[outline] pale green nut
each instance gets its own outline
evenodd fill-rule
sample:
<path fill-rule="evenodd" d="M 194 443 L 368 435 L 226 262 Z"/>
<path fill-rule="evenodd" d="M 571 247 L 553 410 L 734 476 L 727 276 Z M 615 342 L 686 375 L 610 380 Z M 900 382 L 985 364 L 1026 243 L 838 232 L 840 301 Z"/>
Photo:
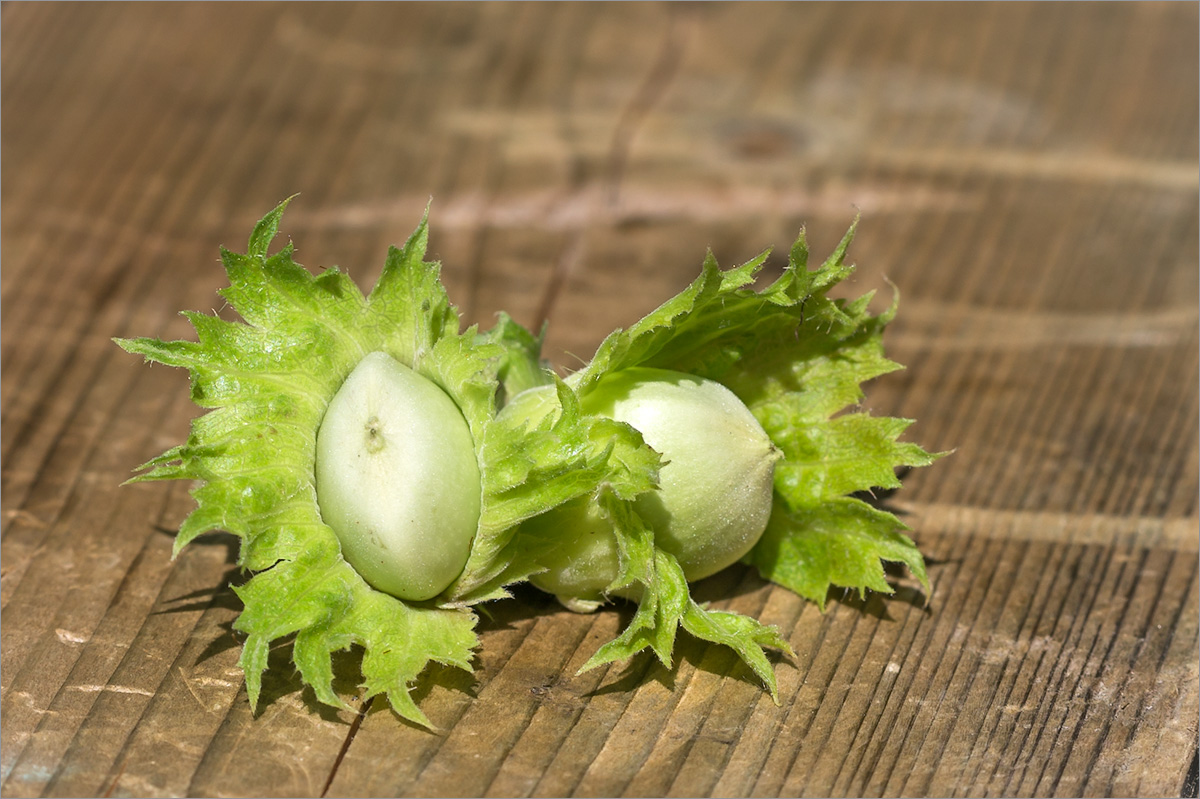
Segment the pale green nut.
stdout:
<path fill-rule="evenodd" d="M 633 426 L 663 459 L 659 489 L 639 496 L 634 509 L 654 531 L 656 544 L 677 558 L 689 582 L 705 578 L 738 561 L 760 540 L 772 510 L 774 465 L 782 455 L 744 403 L 722 384 L 675 371 L 638 367 L 609 374 L 580 399 L 583 412 L 609 417 Z M 588 610 L 601 600 L 604 587 L 616 577 L 618 565 L 615 539 L 606 520 L 585 501 L 575 501 L 530 522 L 539 532 L 564 539 L 542 562 L 548 570 L 531 578 L 534 585 L 556 595 L 571 609 Z M 512 412 L 536 420 L 557 406 L 553 387 L 528 391 L 514 400 Z"/>
<path fill-rule="evenodd" d="M 439 386 L 383 352 L 373 352 L 362 359 L 334 396 L 324 416 L 317 436 L 316 489 L 322 518 L 336 533 L 345 559 L 371 586 L 401 599 L 419 601 L 436 597 L 463 571 L 480 518 L 481 482 L 472 434 L 458 406 Z"/>

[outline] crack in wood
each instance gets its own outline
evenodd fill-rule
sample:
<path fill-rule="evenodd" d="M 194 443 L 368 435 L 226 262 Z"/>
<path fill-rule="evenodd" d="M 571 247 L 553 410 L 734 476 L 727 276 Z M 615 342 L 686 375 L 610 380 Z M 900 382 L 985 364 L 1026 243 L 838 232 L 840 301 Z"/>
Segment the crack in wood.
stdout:
<path fill-rule="evenodd" d="M 352 721 L 346 737 L 332 766 L 330 772 L 322 789 L 320 796 L 325 797 L 328 793 L 349 748 L 358 732 L 363 720 L 373 704 L 375 696 L 370 696 L 362 704 L 358 713 Z"/>

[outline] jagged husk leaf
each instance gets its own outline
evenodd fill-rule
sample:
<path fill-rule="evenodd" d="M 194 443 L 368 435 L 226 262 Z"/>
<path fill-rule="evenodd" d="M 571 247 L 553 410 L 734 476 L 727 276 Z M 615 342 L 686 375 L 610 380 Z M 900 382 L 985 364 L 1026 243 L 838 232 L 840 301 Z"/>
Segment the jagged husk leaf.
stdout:
<path fill-rule="evenodd" d="M 852 410 L 863 398 L 861 383 L 901 367 L 883 356 L 882 333 L 896 312 L 896 301 L 879 316 L 869 313 L 870 293 L 853 301 L 830 299 L 826 293 L 854 270 L 844 259 L 856 229 L 852 225 L 833 253 L 816 269 L 809 270 L 807 241 L 802 230 L 779 279 L 759 291 L 750 288 L 768 254 L 723 272 L 709 253 L 696 282 L 637 323 L 606 338 L 591 361 L 566 381 L 582 398 L 606 375 L 637 365 L 674 370 L 721 382 L 746 404 L 784 455 L 775 472 L 775 505 L 767 533 L 746 558 L 768 579 L 786 586 L 823 606 L 829 586 L 890 592 L 881 561 L 903 562 L 928 590 L 923 558 L 896 517 L 847 495 L 876 488 L 897 488 L 896 468 L 927 465 L 939 456 L 898 438 L 911 422 Z M 702 610 L 692 600 L 675 559 L 654 545 L 653 534 L 640 522 L 629 500 L 596 495 L 617 536 L 623 570 L 609 591 L 640 595 L 640 606 L 628 628 L 598 651 L 586 668 L 627 656 L 647 648 L 668 665 L 678 624 L 695 636 L 732 647 L 776 696 L 774 675 L 762 647 L 791 652 L 787 643 L 774 629 L 733 613 Z"/>
<path fill-rule="evenodd" d="M 532 431 L 495 423 L 495 400 L 502 378 L 517 379 L 506 345 L 471 328 L 464 331 L 439 279 L 440 265 L 424 260 L 428 237 L 427 213 L 403 248 L 390 247 L 379 281 L 368 297 L 336 267 L 314 275 L 294 260 L 291 242 L 272 255 L 269 251 L 288 201 L 284 201 L 255 225 L 245 254 L 221 250 L 229 285 L 220 292 L 243 321 L 187 312 L 199 340 L 120 339 L 120 346 L 153 361 L 190 370 L 192 399 L 209 412 L 195 419 L 187 442 L 145 463 L 133 481 L 173 479 L 199 480 L 192 493 L 198 505 L 180 527 L 175 552 L 203 533 L 223 529 L 240 537 L 239 565 L 255 574 L 236 591 L 246 607 L 234 625 L 246 638 L 241 659 L 251 701 L 256 705 L 270 642 L 294 635 L 293 656 L 300 673 L 323 703 L 344 707 L 332 686 L 331 652 L 361 646 L 364 695 L 385 694 L 399 715 L 428 727 L 429 721 L 412 700 L 409 688 L 430 661 L 470 670 L 476 619 L 470 605 L 505 595 L 504 586 L 527 575 L 534 568 L 528 543 L 513 537 L 519 522 L 570 498 L 591 492 L 608 477 L 607 459 L 617 448 L 641 447 L 640 437 L 616 444 L 603 434 L 604 424 L 572 414 L 550 429 Z M 474 438 L 482 479 L 481 519 L 466 570 L 437 600 L 423 603 L 405 602 L 372 589 L 342 557 L 336 535 L 321 519 L 314 484 L 316 436 L 328 403 L 363 356 L 382 350 L 440 386 L 461 409 Z M 536 365 L 519 375 L 524 380 L 553 380 Z"/>

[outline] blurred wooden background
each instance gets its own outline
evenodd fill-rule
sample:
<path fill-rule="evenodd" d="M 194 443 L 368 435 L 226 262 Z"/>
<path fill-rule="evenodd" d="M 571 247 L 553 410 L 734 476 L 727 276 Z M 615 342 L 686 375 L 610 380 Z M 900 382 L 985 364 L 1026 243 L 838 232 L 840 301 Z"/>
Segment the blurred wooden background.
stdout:
<path fill-rule="evenodd" d="M 1194 3 L 1022 4 L 6 4 L 2 5 L 2 628 L 0 774 L 4 796 L 119 795 L 1196 795 L 1198 676 L 1198 5 Z M 685 642 L 672 672 L 644 659 L 575 677 L 576 669 L 630 614 L 570 615 L 532 592 L 496 606 L 483 626 L 477 678 L 441 671 L 420 687 L 423 708 L 445 731 L 436 736 L 406 725 L 379 704 L 340 714 L 314 704 L 279 648 L 262 712 L 252 717 L 236 662 L 233 538 L 210 535 L 170 561 L 172 533 L 191 506 L 186 484 L 118 487 L 134 466 L 185 437 L 192 414 L 184 372 L 145 366 L 110 343 L 114 335 L 190 336 L 178 310 L 220 308 L 218 245 L 241 248 L 256 218 L 299 191 L 283 223 L 309 267 L 338 263 L 370 287 L 389 243 L 402 243 L 432 196 L 432 251 L 466 319 L 488 325 L 502 308 L 527 325 L 550 319 L 549 356 L 566 368 L 588 357 L 606 332 L 634 321 L 694 278 L 707 247 L 727 266 L 773 246 L 772 271 L 803 224 L 822 258 L 860 212 L 854 292 L 898 284 L 904 300 L 886 344 L 908 369 L 868 385 L 869 408 L 918 420 L 909 438 L 956 455 L 911 475 L 893 499 L 931 561 L 932 597 L 834 601 L 826 614 L 737 567 L 698 586 L 700 596 L 782 627 L 798 654 L 778 667 L 783 706 L 775 707 L 726 651 Z M 347 657 L 340 687 L 353 697 L 356 665 Z"/>

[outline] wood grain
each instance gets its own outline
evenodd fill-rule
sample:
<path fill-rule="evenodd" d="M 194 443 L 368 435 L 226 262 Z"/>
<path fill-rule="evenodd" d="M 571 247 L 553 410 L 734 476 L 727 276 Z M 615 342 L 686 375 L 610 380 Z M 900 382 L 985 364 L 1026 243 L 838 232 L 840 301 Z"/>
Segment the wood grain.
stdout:
<path fill-rule="evenodd" d="M 1195 3 L 1044 4 L 217 4 L 7 4 L 0 6 L 3 269 L 0 273 L 0 522 L 0 793 L 6 796 L 747 795 L 1163 796 L 1194 792 L 1200 693 L 1198 646 L 1200 295 L 1198 7 Z M 220 309 L 218 245 L 240 246 L 255 218 L 298 191 L 284 225 L 308 266 L 341 264 L 364 286 L 376 280 L 387 245 L 403 241 L 432 196 L 431 248 L 467 321 L 488 326 L 501 308 L 528 326 L 549 320 L 548 355 L 567 369 L 587 358 L 607 331 L 632 322 L 691 281 L 708 248 L 727 266 L 772 247 L 771 273 L 802 225 L 820 256 L 860 214 L 852 291 L 901 289 L 901 310 L 886 343 L 907 369 L 868 386 L 870 410 L 918 419 L 910 437 L 954 456 L 910 475 L 892 498 L 930 560 L 931 596 L 900 575 L 893 598 L 837 596 L 825 612 L 737 567 L 696 586 L 703 599 L 779 626 L 797 652 L 777 665 L 782 703 L 776 706 L 729 651 L 684 640 L 670 671 L 644 658 L 577 675 L 578 667 L 631 616 L 627 607 L 579 617 L 530 590 L 495 606 L 483 625 L 476 675 L 435 669 L 417 687 L 422 707 L 442 731 L 432 735 L 359 698 L 354 652 L 337 661 L 337 684 L 353 710 L 323 708 L 293 673 L 286 644 L 274 649 L 261 712 L 252 714 L 237 665 L 235 539 L 208 535 L 171 560 L 171 536 L 192 505 L 185 485 L 120 485 L 135 465 L 185 438 L 192 414 L 184 373 L 142 365 L 110 344 L 115 335 L 190 336 L 178 309 Z"/>

